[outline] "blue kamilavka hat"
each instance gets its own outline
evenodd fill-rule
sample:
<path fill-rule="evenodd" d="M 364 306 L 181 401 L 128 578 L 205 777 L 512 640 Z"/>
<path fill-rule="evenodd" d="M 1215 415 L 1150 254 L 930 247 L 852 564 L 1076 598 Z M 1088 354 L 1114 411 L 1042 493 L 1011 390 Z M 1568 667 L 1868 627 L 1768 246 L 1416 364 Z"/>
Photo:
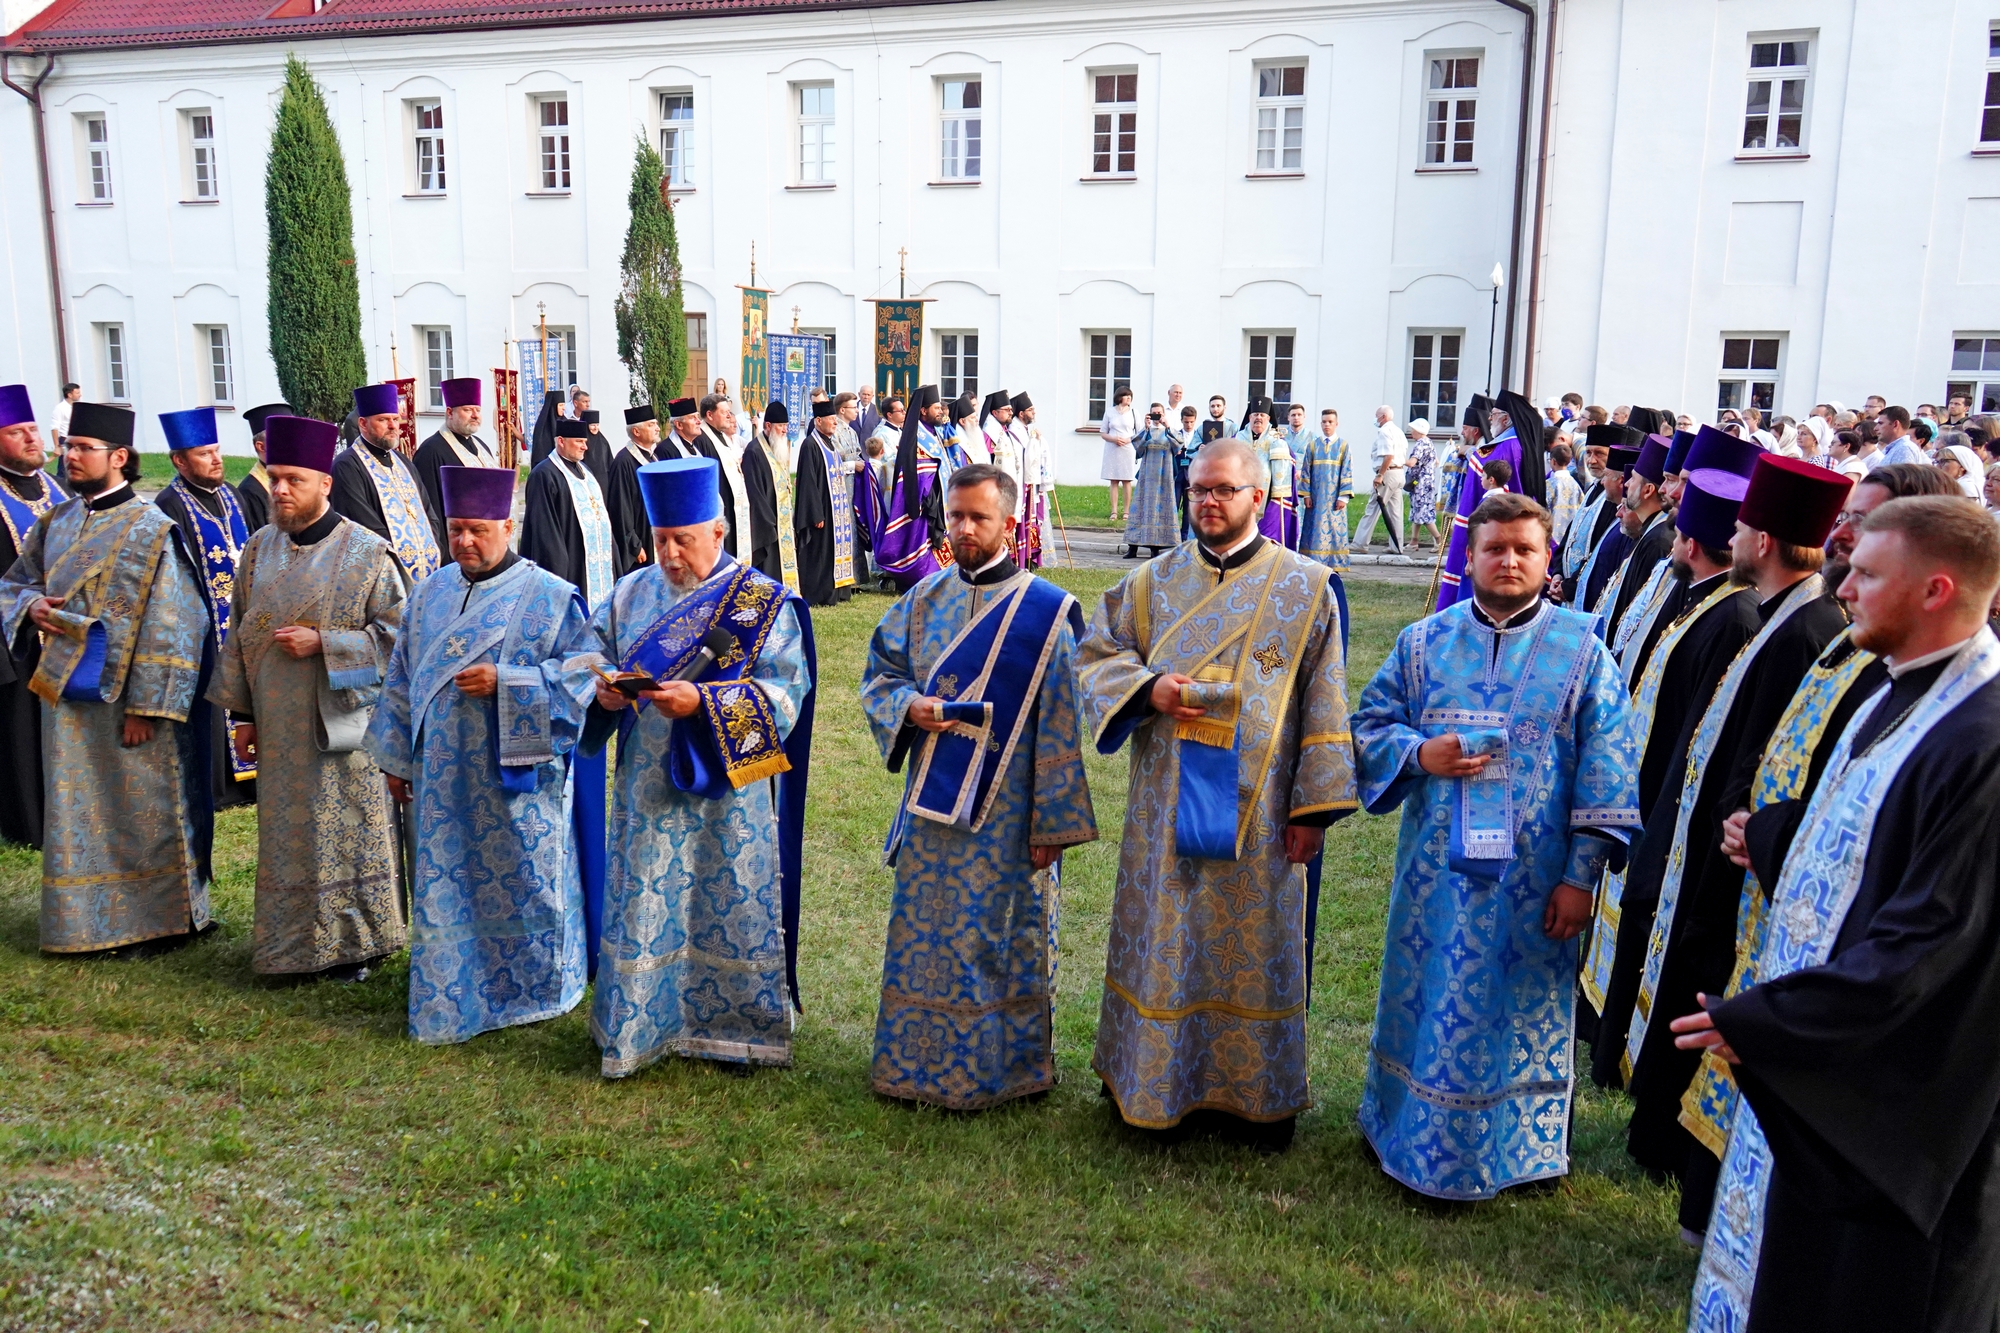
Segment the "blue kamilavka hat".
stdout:
<path fill-rule="evenodd" d="M 159 415 L 170 452 L 219 444 L 219 438 L 214 407 L 199 407 Z"/>
<path fill-rule="evenodd" d="M 504 520 L 510 517 L 517 476 L 513 468 L 490 468 L 446 465 L 439 468 L 440 484 L 445 517 L 478 520 Z"/>
<path fill-rule="evenodd" d="M 358 417 L 364 417 L 400 413 L 400 406 L 397 386 L 392 383 L 363 385 L 352 392 L 355 412 Z"/>
<path fill-rule="evenodd" d="M 718 463 L 707 456 L 666 460 L 640 466 L 637 475 L 650 525 L 657 528 L 681 528 L 714 521 L 722 516 Z"/>
<path fill-rule="evenodd" d="M 0 385 L 0 429 L 35 420 L 28 390 L 24 384 Z"/>

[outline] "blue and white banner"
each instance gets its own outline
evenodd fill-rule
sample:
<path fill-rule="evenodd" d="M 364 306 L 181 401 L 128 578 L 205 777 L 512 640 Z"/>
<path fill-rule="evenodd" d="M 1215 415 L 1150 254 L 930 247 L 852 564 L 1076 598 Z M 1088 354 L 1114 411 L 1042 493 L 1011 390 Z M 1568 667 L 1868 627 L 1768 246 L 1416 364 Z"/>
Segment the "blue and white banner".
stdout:
<path fill-rule="evenodd" d="M 817 334 L 767 334 L 769 399 L 784 402 L 790 420 L 792 437 L 797 440 L 811 420 L 810 393 L 824 384 L 825 340 Z"/>

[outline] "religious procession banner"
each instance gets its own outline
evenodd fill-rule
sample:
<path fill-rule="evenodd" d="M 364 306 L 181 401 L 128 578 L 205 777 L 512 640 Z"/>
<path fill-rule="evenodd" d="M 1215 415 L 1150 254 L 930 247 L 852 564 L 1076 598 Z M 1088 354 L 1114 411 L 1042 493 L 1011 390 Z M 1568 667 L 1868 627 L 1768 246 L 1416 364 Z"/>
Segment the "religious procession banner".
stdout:
<path fill-rule="evenodd" d="M 522 423 L 519 372 L 503 367 L 493 369 L 494 397 L 494 416 L 492 425 L 495 432 L 499 466 L 516 467 L 519 441 L 525 438 Z"/>
<path fill-rule="evenodd" d="M 545 369 L 544 344 L 541 340 L 524 338 L 517 341 L 518 389 L 521 401 L 526 403 L 538 417 L 545 401 L 547 380 Z"/>
<path fill-rule="evenodd" d="M 747 287 L 740 287 L 743 295 L 741 374 L 737 397 L 738 405 L 744 415 L 753 421 L 760 419 L 769 398 L 767 331 L 769 290 Z"/>
<path fill-rule="evenodd" d="M 398 388 L 399 416 L 397 427 L 396 450 L 406 459 L 413 458 L 418 446 L 416 426 L 415 378 L 390 380 Z"/>
<path fill-rule="evenodd" d="M 824 383 L 825 342 L 821 336 L 805 334 L 770 334 L 768 338 L 768 398 L 786 406 L 793 438 L 802 438 L 802 429 L 811 422 L 810 393 Z"/>
<path fill-rule="evenodd" d="M 893 393 L 906 395 L 917 389 L 921 373 L 921 356 L 923 341 L 923 299 L 875 299 L 875 391 L 879 398 Z"/>

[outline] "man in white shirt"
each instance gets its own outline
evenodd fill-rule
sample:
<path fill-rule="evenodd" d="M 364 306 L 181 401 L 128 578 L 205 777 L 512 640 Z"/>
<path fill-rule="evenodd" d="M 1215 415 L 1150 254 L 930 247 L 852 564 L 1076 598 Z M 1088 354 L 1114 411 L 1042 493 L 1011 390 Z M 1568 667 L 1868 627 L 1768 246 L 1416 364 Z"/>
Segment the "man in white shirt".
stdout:
<path fill-rule="evenodd" d="M 1377 430 L 1370 449 L 1373 477 L 1371 496 L 1357 527 L 1353 545 L 1362 548 L 1370 544 L 1378 514 L 1386 519 L 1392 553 L 1401 554 L 1403 550 L 1403 496 L 1406 474 L 1407 448 L 1403 432 L 1395 425 L 1393 409 L 1385 405 L 1378 407 L 1376 414 Z"/>

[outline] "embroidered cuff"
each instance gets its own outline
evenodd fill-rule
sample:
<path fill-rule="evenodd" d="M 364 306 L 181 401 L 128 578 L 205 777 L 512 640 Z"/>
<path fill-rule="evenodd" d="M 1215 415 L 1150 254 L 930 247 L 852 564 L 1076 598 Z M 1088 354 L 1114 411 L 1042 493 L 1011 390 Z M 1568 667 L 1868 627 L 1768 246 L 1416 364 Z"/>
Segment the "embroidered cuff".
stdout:
<path fill-rule="evenodd" d="M 1562 882 L 1588 889 L 1596 885 L 1615 848 L 1605 837 L 1594 833 L 1580 832 L 1573 836 Z"/>
<path fill-rule="evenodd" d="M 362 689 L 380 682 L 381 672 L 372 637 L 366 631 L 352 630 L 337 631 L 321 630 L 322 651 L 330 687 L 337 690 Z"/>
<path fill-rule="evenodd" d="M 550 701 L 546 684 L 539 666 L 499 666 L 498 671 L 498 757 L 502 767 L 526 767 L 552 762 L 556 759 L 549 715 Z"/>

